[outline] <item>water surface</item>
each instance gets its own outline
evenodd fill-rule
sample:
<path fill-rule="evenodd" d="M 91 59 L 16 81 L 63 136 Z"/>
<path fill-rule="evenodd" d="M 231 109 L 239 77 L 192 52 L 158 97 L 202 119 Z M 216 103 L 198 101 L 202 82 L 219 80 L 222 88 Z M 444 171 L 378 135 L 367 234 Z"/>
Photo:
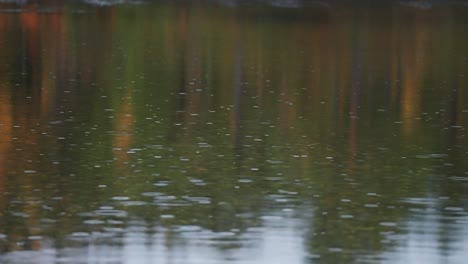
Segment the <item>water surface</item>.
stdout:
<path fill-rule="evenodd" d="M 231 1 L 163 2 L 111 5 L 103 1 L 23 3 L 0 3 L 0 263 L 442 263 L 464 263 L 468 257 L 468 104 L 468 8 L 461 3 L 433 4 L 415 2 L 347 5 L 329 1 L 298 7 L 302 4 L 244 5 Z"/>

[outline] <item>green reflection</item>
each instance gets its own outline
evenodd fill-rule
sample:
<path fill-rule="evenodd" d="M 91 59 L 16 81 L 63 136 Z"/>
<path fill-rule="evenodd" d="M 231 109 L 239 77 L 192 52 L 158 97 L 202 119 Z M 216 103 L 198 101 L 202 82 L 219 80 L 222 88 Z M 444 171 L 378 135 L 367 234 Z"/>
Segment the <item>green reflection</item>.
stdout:
<path fill-rule="evenodd" d="M 412 224 L 422 221 L 419 217 L 432 216 L 437 246 L 428 249 L 443 255 L 458 250 L 455 243 L 463 239 L 464 226 L 451 218 L 466 221 L 467 165 L 466 123 L 468 115 L 466 85 L 468 35 L 465 9 L 447 4 L 427 11 L 392 3 L 382 7 L 342 6 L 293 9 L 247 7 L 229 8 L 218 6 L 192 7 L 167 3 L 98 7 L 76 4 L 55 4 L 55 12 L 45 13 L 38 6 L 24 7 L 30 11 L 0 14 L 0 134 L 0 235 L 0 246 L 3 252 L 47 248 L 85 247 L 91 243 L 123 247 L 127 231 L 139 226 L 151 245 L 151 237 L 161 235 L 168 249 L 184 248 L 187 239 L 184 230 L 211 232 L 206 240 L 223 241 L 212 245 L 224 252 L 260 244 L 261 237 L 245 237 L 274 217 L 283 217 L 285 226 L 295 220 L 295 228 L 304 228 L 305 263 L 314 263 L 317 256 L 325 263 L 374 262 L 400 250 Z M 212 234 L 229 234 L 219 238 Z"/>

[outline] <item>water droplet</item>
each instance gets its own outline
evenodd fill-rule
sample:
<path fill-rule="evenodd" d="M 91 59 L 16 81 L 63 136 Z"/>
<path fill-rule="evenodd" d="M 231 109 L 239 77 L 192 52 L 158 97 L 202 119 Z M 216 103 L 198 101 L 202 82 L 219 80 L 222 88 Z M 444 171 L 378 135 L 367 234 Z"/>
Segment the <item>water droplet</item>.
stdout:
<path fill-rule="evenodd" d="M 176 198 L 176 196 L 170 195 L 159 195 L 161 196 L 156 196 L 155 199 L 158 200 L 168 201 L 169 200 L 175 200 Z"/>
<path fill-rule="evenodd" d="M 178 231 L 183 232 L 194 232 L 201 231 L 201 227 L 194 225 L 186 225 L 178 227 Z"/>
<path fill-rule="evenodd" d="M 164 214 L 159 216 L 161 217 L 159 218 L 166 219 L 172 219 L 176 217 L 173 215 L 168 214 Z"/>
<path fill-rule="evenodd" d="M 152 185 L 162 187 L 167 186 L 171 183 L 168 181 L 160 181 L 155 183 Z"/>
<path fill-rule="evenodd" d="M 464 209 L 460 207 L 445 207 L 444 210 L 449 211 L 463 211 Z"/>
<path fill-rule="evenodd" d="M 346 215 L 340 215 L 340 218 L 345 219 L 351 219 L 355 217 L 352 215 L 344 214 Z"/>
<path fill-rule="evenodd" d="M 94 211 L 95 214 L 99 216 L 106 216 L 123 217 L 121 218 L 127 217 L 127 212 L 121 210 L 105 209 L 102 209 Z"/>
<path fill-rule="evenodd" d="M 284 218 L 280 216 L 268 215 L 263 216 L 259 217 L 264 220 L 269 221 L 281 220 Z"/>
<path fill-rule="evenodd" d="M 238 182 L 241 183 L 250 183 L 253 181 L 250 179 L 239 179 Z"/>
<path fill-rule="evenodd" d="M 280 189 L 280 190 L 277 191 L 280 193 L 284 194 L 295 195 L 299 193 L 294 191 L 289 191 Z"/>
<path fill-rule="evenodd" d="M 129 200 L 131 198 L 124 196 L 116 196 L 111 198 L 114 200 L 123 201 Z"/>
<path fill-rule="evenodd" d="M 283 162 L 284 161 L 274 160 L 266 160 L 266 163 L 273 164 L 282 164 Z"/>
<path fill-rule="evenodd" d="M 104 224 L 104 221 L 100 220 L 92 219 L 91 220 L 87 220 L 83 221 L 84 224 L 91 225 L 97 225 Z"/>
<path fill-rule="evenodd" d="M 140 195 L 144 196 L 151 197 L 160 196 L 164 194 L 160 192 L 159 192 L 145 192 Z"/>
<path fill-rule="evenodd" d="M 393 227 L 397 225 L 395 222 L 380 222 L 379 225 L 389 227 Z"/>
<path fill-rule="evenodd" d="M 146 202 L 142 201 L 124 201 L 120 203 L 124 206 L 142 206 L 147 204 Z"/>
<path fill-rule="evenodd" d="M 89 235 L 89 233 L 83 232 L 75 232 L 70 235 L 73 237 L 80 237 L 78 238 L 84 237 L 88 237 Z"/>

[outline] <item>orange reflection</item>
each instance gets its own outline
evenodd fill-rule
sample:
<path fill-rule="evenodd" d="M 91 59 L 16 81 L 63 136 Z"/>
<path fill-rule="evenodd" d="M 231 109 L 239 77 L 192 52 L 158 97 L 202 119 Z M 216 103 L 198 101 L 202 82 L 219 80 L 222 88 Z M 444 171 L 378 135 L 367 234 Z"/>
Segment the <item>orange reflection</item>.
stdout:
<path fill-rule="evenodd" d="M 133 142 L 134 116 L 133 106 L 130 87 L 126 87 L 125 90 L 122 101 L 120 105 L 120 108 L 116 114 L 115 121 L 116 121 L 115 130 L 115 134 L 113 138 L 113 147 L 114 159 L 116 163 L 115 171 L 119 173 L 127 171 L 128 166 L 127 166 L 130 160 L 130 156 L 128 152 L 131 147 Z"/>
<path fill-rule="evenodd" d="M 12 143 L 11 145 L 12 133 L 12 110 L 11 106 L 10 95 L 5 91 L 7 91 L 6 87 L 5 87 L 0 84 L 0 145 L 0 193 L 3 194 L 8 190 L 8 181 L 7 176 L 9 161 L 8 162 L 9 152 L 11 151 Z M 7 205 L 7 202 L 3 196 L 0 196 L 0 212 L 5 212 L 5 209 Z M 2 218 L 0 213 L 0 220 Z"/>

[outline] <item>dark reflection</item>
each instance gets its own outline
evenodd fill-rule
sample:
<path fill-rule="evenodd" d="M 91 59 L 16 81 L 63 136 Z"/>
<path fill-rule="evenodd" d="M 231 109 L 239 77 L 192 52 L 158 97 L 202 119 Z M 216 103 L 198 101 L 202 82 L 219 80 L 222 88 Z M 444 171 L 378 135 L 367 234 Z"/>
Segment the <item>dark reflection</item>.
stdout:
<path fill-rule="evenodd" d="M 335 2 L 265 1 L 259 4 L 197 1 L 190 4 L 163 1 L 141 5 L 98 6 L 80 3 L 27 1 L 0 4 L 0 191 L 0 262 L 15 263 L 20 259 L 37 255 L 52 263 L 66 260 L 129 263 L 145 259 L 178 263 L 215 261 L 236 262 L 250 260 L 260 263 L 359 263 L 387 261 L 458 262 L 466 257 L 468 179 L 466 129 L 468 115 L 466 85 L 468 42 L 466 8 L 459 5 L 422 6 L 389 2 L 373 6 L 349 6 Z"/>

